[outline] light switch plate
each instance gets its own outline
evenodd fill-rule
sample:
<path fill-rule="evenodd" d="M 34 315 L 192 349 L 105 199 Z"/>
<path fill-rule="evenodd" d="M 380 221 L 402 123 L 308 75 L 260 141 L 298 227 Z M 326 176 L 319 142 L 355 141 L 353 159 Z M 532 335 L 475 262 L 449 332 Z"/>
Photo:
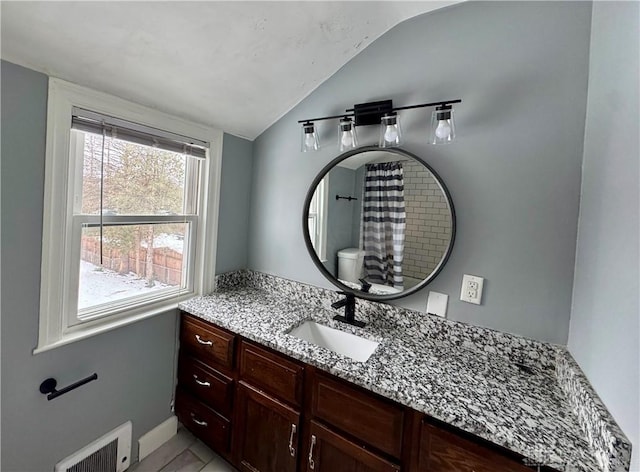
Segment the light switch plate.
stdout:
<path fill-rule="evenodd" d="M 473 275 L 464 274 L 462 284 L 461 291 L 460 300 L 470 303 L 479 305 L 481 304 L 483 285 L 484 279 Z"/>
<path fill-rule="evenodd" d="M 448 296 L 449 295 L 430 291 L 428 295 L 427 306 L 427 314 L 436 315 L 444 318 L 446 315 L 448 299 Z"/>

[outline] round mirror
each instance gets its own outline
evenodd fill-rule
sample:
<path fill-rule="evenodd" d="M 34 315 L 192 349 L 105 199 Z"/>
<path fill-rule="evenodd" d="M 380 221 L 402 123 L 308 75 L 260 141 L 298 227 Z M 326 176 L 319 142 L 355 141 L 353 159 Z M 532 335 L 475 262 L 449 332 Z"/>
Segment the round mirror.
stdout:
<path fill-rule="evenodd" d="M 334 285 L 361 298 L 378 301 L 396 299 L 418 291 L 435 278 L 446 262 L 452 250 L 455 234 L 455 212 L 448 190 L 437 174 L 417 156 L 399 149 L 382 149 L 372 146 L 342 154 L 325 167 L 314 180 L 307 194 L 303 210 L 303 231 L 306 245 L 315 264 Z"/>

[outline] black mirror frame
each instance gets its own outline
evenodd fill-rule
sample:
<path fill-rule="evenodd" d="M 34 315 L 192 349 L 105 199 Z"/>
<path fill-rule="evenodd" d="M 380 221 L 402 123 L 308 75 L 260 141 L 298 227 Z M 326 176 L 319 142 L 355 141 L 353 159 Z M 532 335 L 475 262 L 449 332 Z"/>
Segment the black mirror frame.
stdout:
<path fill-rule="evenodd" d="M 409 152 L 398 148 L 381 148 L 377 146 L 367 146 L 343 153 L 334 159 L 322 169 L 312 182 L 307 193 L 303 206 L 302 221 L 302 227 L 305 244 L 313 262 L 327 280 L 344 292 L 353 294 L 359 298 L 374 301 L 386 301 L 403 298 L 419 291 L 425 287 L 439 274 L 450 257 L 454 244 L 456 232 L 456 218 L 455 209 L 448 189 L 440 177 L 424 160 Z M 312 244 L 308 229 L 308 214 L 311 200 L 319 183 L 337 164 L 354 155 L 370 151 L 381 151 L 381 150 L 402 156 L 414 159 L 424 165 L 433 176 L 442 189 L 451 212 L 451 238 L 445 254 L 433 272 L 421 282 L 410 289 L 394 294 L 378 295 L 354 289 L 342 283 L 326 269 L 320 260 Z"/>

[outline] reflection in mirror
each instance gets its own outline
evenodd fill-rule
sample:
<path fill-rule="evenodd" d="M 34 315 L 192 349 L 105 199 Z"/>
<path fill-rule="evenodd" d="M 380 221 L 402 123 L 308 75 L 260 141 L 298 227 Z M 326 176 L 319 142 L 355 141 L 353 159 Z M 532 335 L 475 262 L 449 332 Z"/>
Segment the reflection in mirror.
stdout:
<path fill-rule="evenodd" d="M 335 165 L 319 180 L 308 206 L 308 234 L 313 250 L 327 273 L 341 284 L 360 292 L 359 296 L 380 295 L 390 298 L 401 296 L 434 277 L 448 257 L 452 245 L 455 228 L 453 208 L 445 188 L 437 177 L 429 168 L 409 154 L 399 150 L 381 150 L 375 149 L 353 154 Z"/>
<path fill-rule="evenodd" d="M 327 196 L 328 198 L 327 187 L 328 177 L 324 177 L 318 184 L 309 205 L 308 216 L 308 229 L 311 242 L 316 253 L 322 262 L 326 261 L 327 229 Z"/>

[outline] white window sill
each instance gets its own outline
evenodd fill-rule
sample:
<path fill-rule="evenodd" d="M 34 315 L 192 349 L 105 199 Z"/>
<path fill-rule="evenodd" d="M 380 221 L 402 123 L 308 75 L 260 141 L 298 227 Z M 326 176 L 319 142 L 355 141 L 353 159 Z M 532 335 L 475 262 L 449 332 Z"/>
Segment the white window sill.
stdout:
<path fill-rule="evenodd" d="M 135 323 L 148 318 L 166 313 L 177 308 L 179 303 L 193 297 L 194 293 L 188 293 L 178 297 L 174 297 L 169 300 L 164 300 L 144 306 L 116 316 L 107 317 L 102 319 L 73 326 L 64 330 L 60 336 L 56 339 L 49 340 L 44 342 L 33 350 L 34 355 L 54 349 L 84 339 Z"/>

